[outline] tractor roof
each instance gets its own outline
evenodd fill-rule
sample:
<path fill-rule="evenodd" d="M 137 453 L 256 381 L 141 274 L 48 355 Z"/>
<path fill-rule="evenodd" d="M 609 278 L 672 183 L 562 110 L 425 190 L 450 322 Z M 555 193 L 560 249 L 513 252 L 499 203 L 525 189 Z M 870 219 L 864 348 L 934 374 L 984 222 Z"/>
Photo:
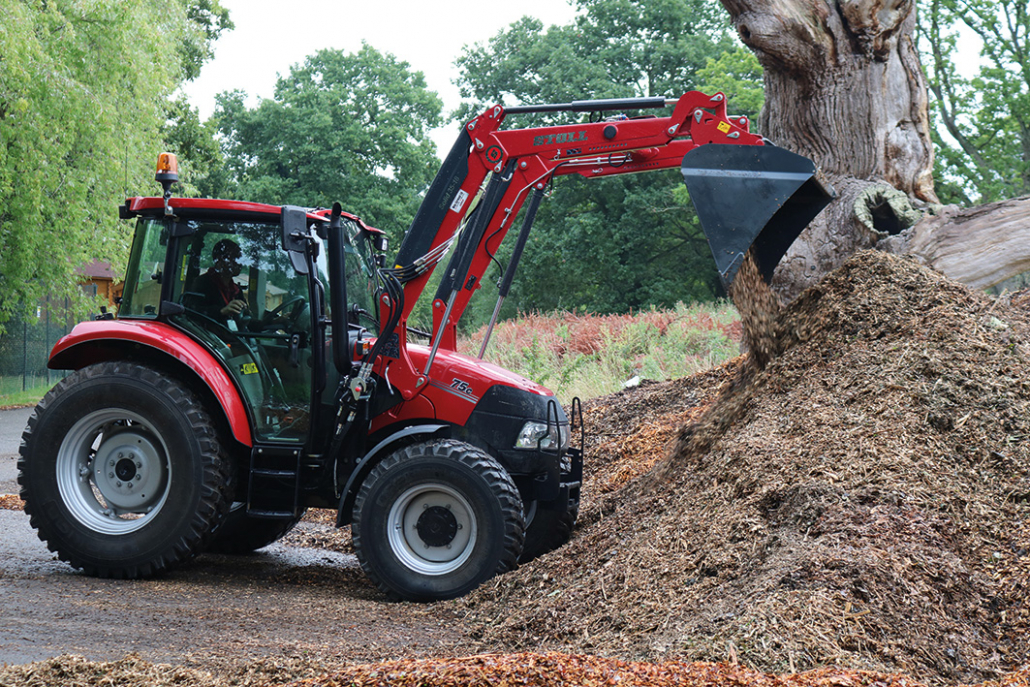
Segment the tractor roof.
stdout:
<path fill-rule="evenodd" d="M 172 197 L 168 204 L 180 215 L 186 218 L 217 215 L 228 219 L 233 218 L 258 221 L 278 221 L 282 210 L 282 206 L 234 200 L 220 199 Z M 134 197 L 126 199 L 125 204 L 120 209 L 121 219 L 127 219 L 137 216 L 163 215 L 164 211 L 164 199 L 160 197 Z M 329 210 L 320 208 L 307 210 L 307 216 L 310 221 L 325 222 L 329 220 Z M 363 228 L 377 234 L 382 233 L 379 229 L 367 225 L 359 217 L 343 211 L 342 216 L 357 222 Z"/>

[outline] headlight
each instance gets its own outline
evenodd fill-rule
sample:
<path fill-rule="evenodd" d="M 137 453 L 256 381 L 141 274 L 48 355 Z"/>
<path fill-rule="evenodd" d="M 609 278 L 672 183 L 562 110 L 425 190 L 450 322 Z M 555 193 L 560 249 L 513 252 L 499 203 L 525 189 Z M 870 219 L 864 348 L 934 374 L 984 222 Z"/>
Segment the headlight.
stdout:
<path fill-rule="evenodd" d="M 515 448 L 535 450 L 539 449 L 553 451 L 559 448 L 564 449 L 568 448 L 570 441 L 570 435 L 568 425 L 563 424 L 555 426 L 552 422 L 550 426 L 546 423 L 535 421 L 529 421 L 523 426 L 515 443 Z M 557 436 L 553 429 L 558 428 Z"/>

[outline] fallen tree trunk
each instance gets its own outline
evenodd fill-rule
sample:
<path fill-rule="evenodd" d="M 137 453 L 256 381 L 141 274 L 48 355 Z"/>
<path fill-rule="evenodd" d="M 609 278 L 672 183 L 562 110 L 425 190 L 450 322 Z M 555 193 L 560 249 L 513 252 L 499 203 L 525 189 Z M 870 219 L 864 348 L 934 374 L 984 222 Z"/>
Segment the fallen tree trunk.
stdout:
<path fill-rule="evenodd" d="M 1030 270 L 1030 196 L 967 209 L 948 206 L 940 214 L 924 218 L 907 231 L 880 241 L 876 246 L 892 253 L 914 256 L 924 264 L 955 280 L 975 288 L 991 287 L 1013 276 Z"/>

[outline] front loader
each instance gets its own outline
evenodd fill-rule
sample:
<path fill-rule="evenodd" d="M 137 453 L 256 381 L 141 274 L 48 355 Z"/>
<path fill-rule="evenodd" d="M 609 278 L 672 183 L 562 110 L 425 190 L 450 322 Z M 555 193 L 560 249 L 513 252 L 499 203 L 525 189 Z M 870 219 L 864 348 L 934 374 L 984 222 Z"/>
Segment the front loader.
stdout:
<path fill-rule="evenodd" d="M 631 99 L 489 109 L 466 124 L 428 191 L 394 259 L 387 262 L 385 235 L 339 208 L 317 209 L 171 196 L 177 176 L 173 157 L 163 155 L 158 172 L 164 196 L 129 198 L 120 214 L 137 222 L 118 317 L 79 324 L 51 353 L 50 368 L 76 370 L 44 397 L 29 420 L 21 449 L 19 481 L 31 524 L 57 556 L 91 575 L 137 579 L 161 573 L 202 552 L 242 553 L 269 545 L 296 524 L 308 507 L 335 508 L 338 526 L 350 525 L 357 557 L 369 577 L 392 598 L 425 601 L 461 596 L 491 577 L 564 543 L 574 526 L 583 480 L 583 422 L 578 399 L 565 409 L 548 389 L 482 360 L 487 340 L 477 358 L 457 352 L 457 323 L 527 200 L 509 267 L 500 282 L 500 300 L 506 295 L 548 182 L 566 173 L 594 177 L 680 167 L 725 282 L 729 284 L 749 250 L 767 279 L 792 241 L 829 198 L 810 161 L 772 146 L 749 130 L 746 119 L 727 116 L 724 96 L 689 92 L 677 100 Z M 540 110 L 598 114 L 593 122 L 504 130 L 506 118 Z M 408 320 L 435 269 L 448 258 L 432 303 L 433 324 L 430 332 L 409 331 Z M 669 116 L 626 116 L 621 113 L 670 107 Z"/>

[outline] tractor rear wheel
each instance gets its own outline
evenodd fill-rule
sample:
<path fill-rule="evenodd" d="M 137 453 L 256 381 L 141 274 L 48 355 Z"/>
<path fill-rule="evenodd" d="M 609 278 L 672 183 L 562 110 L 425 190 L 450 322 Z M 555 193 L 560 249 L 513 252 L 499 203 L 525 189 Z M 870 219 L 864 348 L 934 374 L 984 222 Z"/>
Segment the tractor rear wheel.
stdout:
<path fill-rule="evenodd" d="M 81 369 L 60 382 L 37 406 L 24 433 L 18 462 L 20 491 L 32 528 L 61 559 L 93 576 L 136 579 L 160 573 L 191 558 L 200 551 L 213 523 L 223 518 L 229 504 L 229 462 L 224 458 L 213 423 L 196 396 L 182 384 L 147 366 L 124 362 L 105 362 Z"/>
<path fill-rule="evenodd" d="M 467 593 L 489 578 L 515 567 L 523 543 L 524 529 L 521 498 L 511 478 L 495 459 L 473 446 L 456 441 L 446 440 L 408 445 L 379 462 L 365 480 L 355 501 L 352 534 L 354 549 L 365 572 L 390 597 L 414 601 L 430 601 L 454 598 Z"/>

